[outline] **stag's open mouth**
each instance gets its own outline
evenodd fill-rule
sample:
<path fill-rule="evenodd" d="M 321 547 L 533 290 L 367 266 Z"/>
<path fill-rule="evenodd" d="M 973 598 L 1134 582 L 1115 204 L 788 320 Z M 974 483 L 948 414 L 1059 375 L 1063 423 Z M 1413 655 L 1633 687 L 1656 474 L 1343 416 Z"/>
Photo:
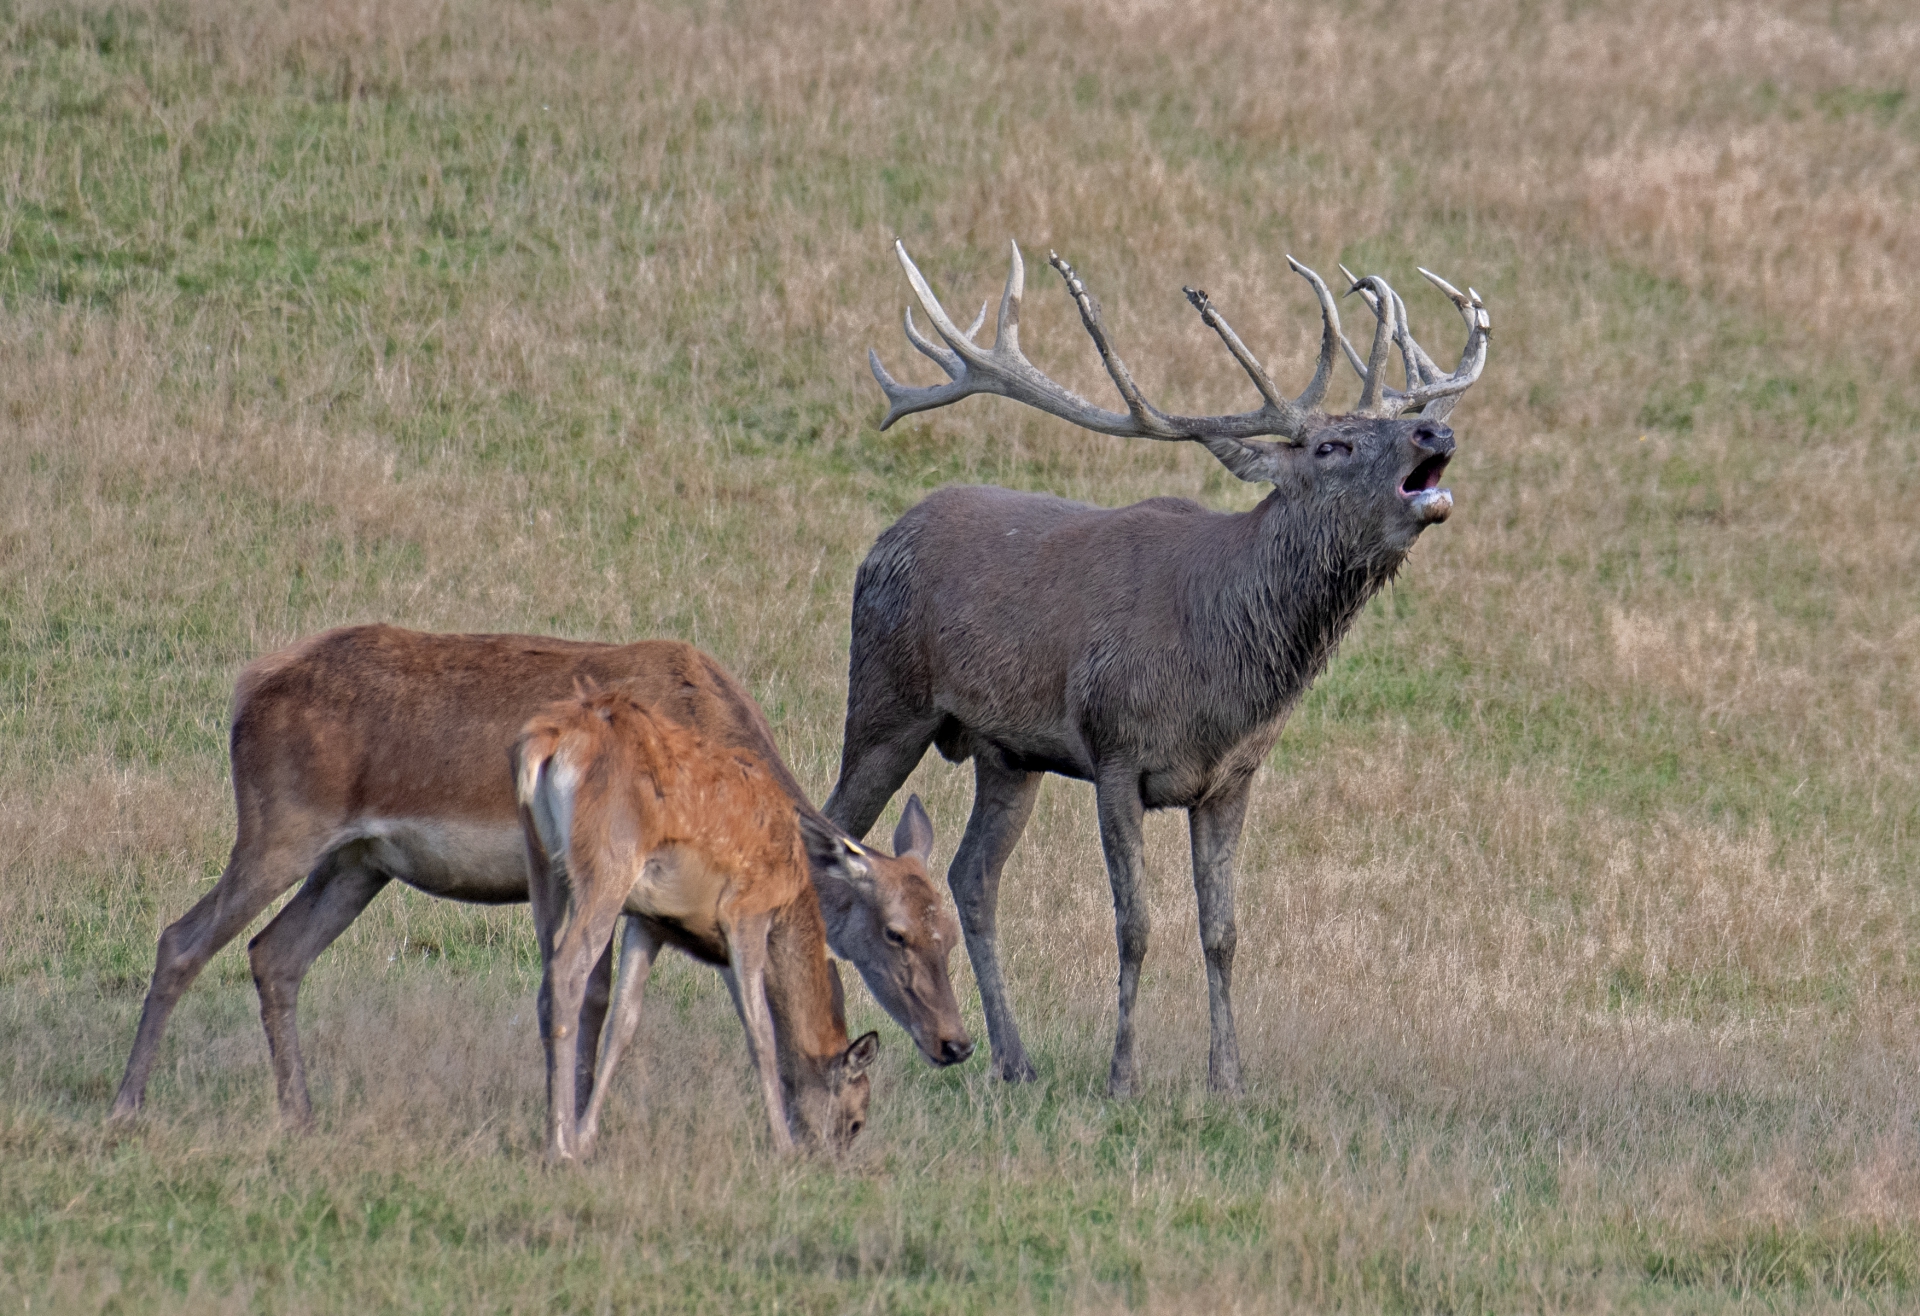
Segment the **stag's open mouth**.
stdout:
<path fill-rule="evenodd" d="M 1401 486 L 1401 495 L 1410 499 L 1423 492 L 1437 488 L 1450 459 L 1450 455 L 1435 455 L 1424 460 L 1414 467 L 1405 478 Z"/>
<path fill-rule="evenodd" d="M 1417 464 L 1403 480 L 1399 493 L 1416 521 L 1422 525 L 1443 522 L 1451 513 L 1453 501 L 1450 491 L 1437 487 L 1449 460 L 1449 455 L 1430 456 Z"/>

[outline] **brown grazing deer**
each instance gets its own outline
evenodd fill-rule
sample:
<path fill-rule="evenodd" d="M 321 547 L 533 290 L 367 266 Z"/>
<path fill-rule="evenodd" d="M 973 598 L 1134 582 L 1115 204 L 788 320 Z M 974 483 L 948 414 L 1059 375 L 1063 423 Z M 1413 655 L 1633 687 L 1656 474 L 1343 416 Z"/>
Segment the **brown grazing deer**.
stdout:
<path fill-rule="evenodd" d="M 662 945 L 671 944 L 722 970 L 743 1024 L 778 1150 L 791 1151 L 794 1139 L 843 1149 L 863 1127 L 870 1099 L 866 1069 L 877 1050 L 877 1033 L 848 1044 L 841 1002 L 830 978 L 824 925 L 809 877 L 809 850 L 838 850 L 841 838 L 826 822 L 798 812 L 765 763 L 751 751 L 717 746 L 645 708 L 627 690 L 597 691 L 584 683 L 579 695 L 545 709 L 528 723 L 512 754 L 543 973 L 540 1002 L 549 1063 L 549 1155 L 563 1161 L 589 1152 L 605 1083 L 598 1084 L 583 1129 L 577 1129 L 574 1086 L 585 989 L 594 965 L 609 953 L 615 920 L 630 915 L 621 971 L 635 984 L 631 1010 L 622 1008 L 605 1064 L 613 1066 L 638 1014 L 639 985 Z"/>
<path fill-rule="evenodd" d="M 209 959 L 291 886 L 305 882 L 248 947 L 284 1118 L 304 1124 L 311 1111 L 295 1020 L 298 989 L 309 967 L 392 879 L 444 898 L 505 904 L 528 899 L 526 856 L 506 757 L 529 716 L 571 692 L 577 679 L 625 687 L 666 717 L 698 731 L 713 744 L 752 751 L 801 813 L 819 817 L 780 756 L 764 714 L 744 689 L 709 656 L 684 643 L 663 640 L 616 645 L 517 635 L 446 635 L 375 625 L 328 630 L 250 663 L 236 683 L 230 748 L 239 827 L 230 860 L 216 886 L 160 936 L 153 977 L 113 1114 L 138 1110 L 168 1016 Z M 892 858 L 847 840 L 813 855 L 812 874 L 834 953 L 856 965 L 876 998 L 933 1064 L 957 1064 L 973 1051 L 946 970 L 959 930 L 925 871 L 934 833 L 915 799 L 902 815 Z M 610 957 L 597 965 L 588 987 L 580 1096 L 595 1091 L 594 1058 L 612 975 Z"/>
<path fill-rule="evenodd" d="M 860 837 L 932 743 L 951 761 L 973 760 L 977 785 L 972 815 L 948 875 L 984 1004 L 996 1073 L 1014 1081 L 1035 1075 L 1016 1027 L 997 953 L 995 909 L 1002 870 L 1030 815 L 1044 771 L 1092 782 L 1115 906 L 1120 966 L 1118 1024 L 1108 1089 L 1123 1096 L 1137 1085 L 1133 1009 L 1149 931 L 1141 880 L 1143 810 L 1187 808 L 1211 1019 L 1209 1081 L 1216 1090 L 1238 1090 L 1241 1074 L 1229 994 L 1235 950 L 1232 868 L 1252 780 L 1292 709 L 1368 599 L 1395 574 L 1421 531 L 1451 512 L 1452 494 L 1438 485 L 1455 444 L 1444 419 L 1485 365 L 1490 322 L 1481 300 L 1423 272 L 1461 310 L 1469 336 L 1458 368 L 1444 375 L 1408 333 L 1404 303 L 1381 278 L 1348 279 L 1379 322 L 1364 361 L 1342 334 L 1332 294 L 1316 273 L 1288 259 L 1317 293 L 1325 325 L 1316 373 L 1300 397 L 1287 399 L 1201 291 L 1185 294 L 1259 389 L 1264 404 L 1238 416 L 1167 415 L 1147 402 L 1109 343 L 1098 305 L 1066 262 L 1053 258 L 1127 410 L 1100 409 L 1040 374 L 1018 348 L 1023 265 L 1016 245 L 991 349 L 975 342 L 987 310 L 964 333 L 948 317 L 900 243 L 895 252 L 942 342 L 923 337 L 907 311 L 906 336 L 950 376 L 937 387 L 901 386 L 870 352 L 871 366 L 892 407 L 881 425 L 982 392 L 1008 397 L 1099 433 L 1201 443 L 1237 477 L 1274 486 L 1253 511 L 1226 515 L 1171 497 L 1114 510 L 995 488 L 943 488 L 910 510 L 878 539 L 856 575 L 843 766 L 825 813 Z M 1318 410 L 1341 351 L 1363 380 L 1358 407 L 1345 416 Z M 1385 386 L 1388 355 L 1397 346 L 1408 375 L 1405 391 Z"/>

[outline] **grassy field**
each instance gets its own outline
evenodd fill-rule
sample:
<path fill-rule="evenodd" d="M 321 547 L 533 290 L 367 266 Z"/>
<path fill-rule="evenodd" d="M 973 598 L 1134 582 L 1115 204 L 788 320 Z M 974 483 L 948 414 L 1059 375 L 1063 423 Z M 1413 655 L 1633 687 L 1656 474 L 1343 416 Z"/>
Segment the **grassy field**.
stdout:
<path fill-rule="evenodd" d="M 0 0 L 0 1311 L 1509 1311 L 1903 1309 L 1920 1301 L 1920 657 L 1920 18 L 1895 0 L 1640 5 L 1614 0 L 1375 3 L 591 3 L 586 0 Z M 898 233 L 955 307 L 998 291 L 1007 238 L 1075 261 L 1150 395 L 1175 411 L 1251 407 L 1248 385 L 1178 294 L 1201 284 L 1286 386 L 1302 386 L 1318 327 L 1285 254 L 1392 278 L 1438 357 L 1458 345 L 1458 322 L 1413 266 L 1480 288 L 1497 326 L 1487 374 L 1457 412 L 1456 510 L 1358 624 L 1259 778 L 1240 866 L 1242 1100 L 1205 1095 L 1205 993 L 1180 816 L 1148 822 L 1155 943 L 1142 993 L 1143 1097 L 1104 1099 L 1116 953 L 1089 787 L 1051 780 L 1004 889 L 1002 952 L 1041 1082 L 1011 1089 L 970 1065 L 936 1073 L 857 990 L 850 1023 L 883 1030 L 871 1129 L 845 1164 L 771 1156 L 724 991 L 710 971 L 665 962 L 597 1160 L 557 1174 L 538 1160 L 542 1099 L 529 920 L 390 892 L 318 963 L 303 1002 L 319 1129 L 281 1133 L 241 943 L 218 956 L 176 1014 L 141 1124 L 104 1125 L 161 931 L 219 874 L 233 830 L 223 737 L 232 677 L 248 658 L 326 625 L 380 618 L 424 628 L 686 637 L 713 651 L 761 697 L 802 780 L 823 799 L 837 762 L 852 572 L 876 533 L 935 486 L 980 480 L 1114 504 L 1161 493 L 1243 508 L 1258 498 L 1197 449 L 1100 438 L 990 399 L 878 432 L 867 345 L 922 382 L 899 331 Z M 1065 293 L 1034 264 L 1023 341 L 1041 368 L 1108 397 Z M 948 858 L 967 815 L 971 773 L 933 760 L 916 774 Z M 952 967 L 977 1033 L 979 1009 L 963 954 Z"/>

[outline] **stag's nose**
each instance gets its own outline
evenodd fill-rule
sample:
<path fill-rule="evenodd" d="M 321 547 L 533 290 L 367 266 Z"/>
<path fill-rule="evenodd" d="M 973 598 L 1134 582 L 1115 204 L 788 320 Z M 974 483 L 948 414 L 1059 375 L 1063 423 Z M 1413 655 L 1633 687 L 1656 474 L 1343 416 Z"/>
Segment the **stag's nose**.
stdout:
<path fill-rule="evenodd" d="M 1440 455 L 1450 455 L 1454 448 L 1453 431 L 1446 425 L 1436 421 L 1423 421 L 1415 429 L 1412 436 L 1414 444 L 1423 450 Z"/>
<path fill-rule="evenodd" d="M 959 1039 L 943 1039 L 940 1048 L 940 1064 L 944 1066 L 957 1064 L 966 1061 L 973 1053 L 974 1045 L 970 1039 L 963 1038 Z"/>

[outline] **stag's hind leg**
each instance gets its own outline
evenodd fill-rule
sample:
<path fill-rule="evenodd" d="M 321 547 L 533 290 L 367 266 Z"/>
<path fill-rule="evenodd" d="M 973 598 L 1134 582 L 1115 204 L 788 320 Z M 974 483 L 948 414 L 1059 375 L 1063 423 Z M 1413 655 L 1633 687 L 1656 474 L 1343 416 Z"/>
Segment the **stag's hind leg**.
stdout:
<path fill-rule="evenodd" d="M 156 965 L 123 1079 L 110 1112 L 113 1118 L 129 1116 L 140 1108 L 167 1021 L 176 1004 L 214 954 L 234 938 L 276 898 L 310 872 L 324 855 L 324 829 L 316 825 L 285 829 L 284 835 L 265 824 L 247 830 L 237 839 L 228 864 L 214 888 L 161 934 L 156 951 Z"/>
<path fill-rule="evenodd" d="M 981 996 L 989 1034 L 995 1075 L 1007 1081 L 1032 1081 L 1037 1073 L 1024 1051 L 998 958 L 996 909 L 999 886 L 1004 867 L 1032 814 L 1042 775 L 1007 767 L 996 751 L 986 750 L 975 755 L 976 791 L 970 821 L 947 874 Z"/>
<path fill-rule="evenodd" d="M 301 1127 L 311 1122 L 311 1107 L 297 1030 L 297 998 L 303 978 L 317 957 L 359 916 L 390 879 L 366 864 L 358 846 L 348 846 L 328 857 L 308 877 L 305 885 L 249 945 L 249 957 L 275 1074 L 280 1114 L 287 1123 Z"/>
<path fill-rule="evenodd" d="M 1250 778 L 1190 810 L 1189 818 L 1194 880 L 1198 904 L 1199 929 L 1208 978 L 1210 1017 L 1209 1088 L 1219 1092 L 1238 1092 L 1241 1087 L 1240 1062 L 1231 1004 L 1232 973 L 1237 942 L 1234 908 L 1234 859 L 1244 823 L 1250 788 Z"/>
<path fill-rule="evenodd" d="M 1095 786 L 1102 843 L 1114 901 L 1119 959 L 1118 1014 L 1115 1048 L 1110 1068 L 1109 1095 L 1116 1097 L 1132 1096 L 1138 1084 L 1138 1068 L 1134 1053 L 1135 1031 L 1133 1013 L 1149 935 L 1149 915 L 1142 879 L 1144 874 L 1142 824 L 1144 809 L 1136 775 L 1125 772 L 1106 776 Z"/>

